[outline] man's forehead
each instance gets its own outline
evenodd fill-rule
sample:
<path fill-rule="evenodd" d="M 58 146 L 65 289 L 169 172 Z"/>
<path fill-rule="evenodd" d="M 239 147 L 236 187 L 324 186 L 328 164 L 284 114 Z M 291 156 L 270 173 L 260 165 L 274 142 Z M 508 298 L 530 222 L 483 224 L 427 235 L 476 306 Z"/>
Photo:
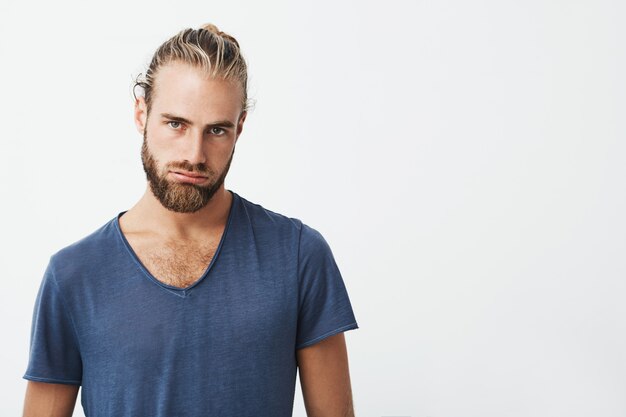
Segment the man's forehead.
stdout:
<path fill-rule="evenodd" d="M 183 62 L 179 61 L 170 61 L 160 65 L 155 75 L 155 78 L 162 77 L 167 75 L 189 73 L 195 73 L 202 76 L 207 76 L 207 74 L 198 66 Z"/>
<path fill-rule="evenodd" d="M 210 122 L 204 119 L 230 119 L 235 120 L 240 114 L 242 103 L 242 91 L 237 82 L 208 76 L 201 70 L 185 64 L 177 64 L 164 67 L 156 74 L 153 95 L 153 106 L 158 113 L 167 113 L 190 119 L 198 119 L 199 123 Z"/>
<path fill-rule="evenodd" d="M 226 79 L 219 75 L 215 76 L 211 74 L 199 66 L 177 61 L 173 61 L 160 66 L 154 76 L 155 83 L 158 84 L 165 82 L 179 82 L 186 79 L 195 81 L 201 83 L 223 86 L 225 88 L 235 88 L 240 87 L 240 84 L 237 80 L 229 78 Z"/>

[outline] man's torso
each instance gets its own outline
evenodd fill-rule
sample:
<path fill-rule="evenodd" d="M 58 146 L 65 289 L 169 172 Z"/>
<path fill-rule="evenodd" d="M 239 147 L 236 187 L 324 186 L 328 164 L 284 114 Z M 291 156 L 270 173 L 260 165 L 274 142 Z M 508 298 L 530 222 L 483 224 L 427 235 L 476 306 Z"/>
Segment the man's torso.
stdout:
<path fill-rule="evenodd" d="M 319 233 L 296 220 L 271 212 L 236 195 L 224 232 L 207 234 L 208 240 L 185 244 L 123 234 L 119 223 L 124 211 L 88 236 L 62 249 L 52 256 L 36 303 L 29 366 L 24 378 L 54 382 L 80 383 L 82 387 L 81 401 L 87 416 L 189 416 L 202 415 L 287 417 L 292 413 L 297 366 L 295 350 L 338 331 L 357 327 L 343 283 L 328 246 Z"/>

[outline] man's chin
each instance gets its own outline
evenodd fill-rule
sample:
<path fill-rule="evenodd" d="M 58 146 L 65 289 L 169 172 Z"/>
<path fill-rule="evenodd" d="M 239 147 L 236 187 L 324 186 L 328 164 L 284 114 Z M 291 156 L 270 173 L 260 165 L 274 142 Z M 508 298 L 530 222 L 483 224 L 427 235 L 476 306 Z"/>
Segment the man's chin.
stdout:
<path fill-rule="evenodd" d="M 161 202 L 162 205 L 170 210 L 178 212 L 186 212 L 188 213 L 195 212 L 205 207 L 215 196 L 219 188 L 213 185 L 201 186 L 195 184 L 183 183 L 179 183 L 171 184 L 165 196 L 157 197 Z M 193 205 L 188 203 L 194 201 Z"/>
<path fill-rule="evenodd" d="M 174 212 L 183 213 L 193 213 L 198 211 L 206 206 L 210 200 L 199 202 L 201 201 L 195 201 L 194 204 L 190 204 L 190 200 L 185 198 L 187 196 L 178 196 L 173 199 L 160 200 L 161 204 L 167 209 Z"/>

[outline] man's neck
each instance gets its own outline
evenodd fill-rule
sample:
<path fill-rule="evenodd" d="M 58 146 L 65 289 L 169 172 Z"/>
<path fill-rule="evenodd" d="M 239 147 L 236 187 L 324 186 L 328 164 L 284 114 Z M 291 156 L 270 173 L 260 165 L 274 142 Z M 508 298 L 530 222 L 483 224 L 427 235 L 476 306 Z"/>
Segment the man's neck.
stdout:
<path fill-rule="evenodd" d="M 143 233 L 156 234 L 167 240 L 200 241 L 206 239 L 207 233 L 221 232 L 227 220 L 233 198 L 232 194 L 222 186 L 213 196 L 207 205 L 195 213 L 179 213 L 168 210 L 158 201 L 147 185 L 146 191 L 140 200 L 119 219 L 125 233 Z"/>

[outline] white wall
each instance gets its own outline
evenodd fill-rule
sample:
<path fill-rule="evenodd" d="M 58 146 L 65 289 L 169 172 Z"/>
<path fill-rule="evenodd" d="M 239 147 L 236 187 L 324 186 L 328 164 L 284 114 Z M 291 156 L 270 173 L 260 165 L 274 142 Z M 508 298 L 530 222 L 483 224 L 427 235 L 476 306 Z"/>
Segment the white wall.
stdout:
<path fill-rule="evenodd" d="M 49 254 L 94 230 L 140 198 L 146 184 L 139 157 L 141 138 L 132 125 L 131 78 L 143 70 L 156 46 L 179 30 L 211 21 L 238 39 L 249 63 L 251 95 L 257 102 L 240 139 L 226 187 L 270 209 L 298 218 L 318 229 L 330 242 L 346 283 L 360 328 L 347 334 L 356 415 L 429 417 L 626 416 L 626 307 L 625 134 L 625 3 L 616 1 L 319 1 L 295 2 L 219 1 L 137 1 L 93 6 L 79 1 L 31 2 L 0 0 L 0 102 L 1 270 L 3 286 L 0 309 L 3 330 L 0 415 L 19 415 L 22 409 L 32 306 Z M 294 416 L 306 415 L 298 390 Z M 78 401 L 75 416 L 84 415 Z"/>

